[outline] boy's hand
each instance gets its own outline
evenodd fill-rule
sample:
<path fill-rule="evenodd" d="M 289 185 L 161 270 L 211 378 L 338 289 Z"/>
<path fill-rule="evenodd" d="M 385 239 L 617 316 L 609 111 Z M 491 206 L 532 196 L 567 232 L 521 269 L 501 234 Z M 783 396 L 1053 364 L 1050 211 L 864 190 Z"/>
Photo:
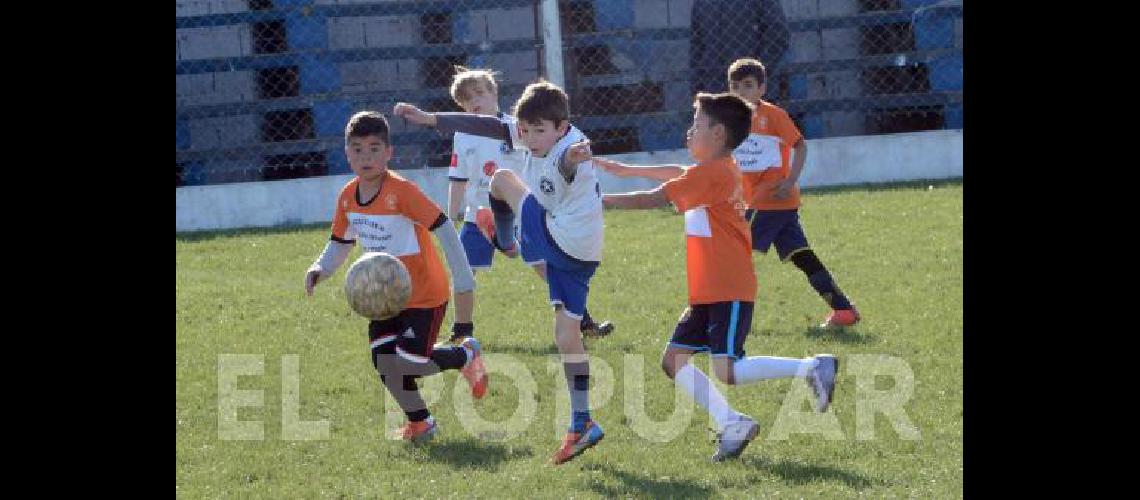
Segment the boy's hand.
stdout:
<path fill-rule="evenodd" d="M 307 296 L 313 296 L 313 291 L 315 286 L 319 280 L 320 276 L 320 269 L 315 267 L 308 270 L 305 276 L 305 288 Z"/>
<path fill-rule="evenodd" d="M 576 165 L 580 163 L 591 159 L 592 155 L 590 148 L 590 144 L 589 140 L 583 140 L 570 146 L 565 154 L 564 159 L 565 162 L 570 165 Z"/>
<path fill-rule="evenodd" d="M 624 164 L 608 159 L 601 157 L 593 157 L 594 163 L 610 174 L 620 177 L 624 177 L 628 175 L 627 168 Z"/>
<path fill-rule="evenodd" d="M 787 178 L 777 184 L 773 189 L 773 197 L 777 199 L 784 199 L 789 196 L 796 183 L 796 179 Z"/>
<path fill-rule="evenodd" d="M 423 111 L 411 104 L 400 102 L 395 105 L 393 109 L 393 114 L 421 126 L 434 126 L 438 123 L 434 114 Z"/>

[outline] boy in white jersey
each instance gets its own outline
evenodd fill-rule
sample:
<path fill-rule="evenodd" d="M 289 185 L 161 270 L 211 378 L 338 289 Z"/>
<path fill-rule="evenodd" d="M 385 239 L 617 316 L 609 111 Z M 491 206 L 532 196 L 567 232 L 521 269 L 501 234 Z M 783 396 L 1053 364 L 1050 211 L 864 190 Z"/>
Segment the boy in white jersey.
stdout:
<path fill-rule="evenodd" d="M 564 370 L 570 392 L 571 422 L 567 435 L 551 460 L 556 464 L 565 463 L 599 442 L 604 436 L 602 429 L 591 418 L 588 406 L 589 363 L 579 331 L 589 289 L 589 282 L 600 262 L 603 242 L 603 223 L 601 193 L 594 165 L 586 160 L 589 156 L 588 142 L 582 132 L 568 123 L 569 101 L 564 91 L 552 83 L 541 81 L 527 86 L 513 109 L 518 123 L 504 122 L 495 118 L 466 113 L 426 113 L 409 104 L 398 103 L 393 113 L 417 124 L 436 127 L 442 134 L 457 131 L 511 141 L 512 145 L 526 149 L 526 161 L 520 175 L 501 169 L 492 177 L 489 200 L 495 217 L 495 236 L 501 246 L 508 249 L 514 244 L 512 230 L 514 214 L 518 214 L 522 248 L 535 252 L 545 260 L 550 299 L 555 309 L 555 342 L 563 358 Z"/>
<path fill-rule="evenodd" d="M 513 147 L 512 141 L 456 132 L 453 139 L 453 152 L 449 175 L 449 216 L 462 223 L 460 237 L 472 270 L 487 270 L 492 266 L 494 251 L 494 222 L 488 197 L 491 178 L 497 170 L 505 168 L 519 174 L 526 159 L 526 147 Z M 499 111 L 497 85 L 492 70 L 473 69 L 457 66 L 450 89 L 453 100 L 466 112 L 494 117 L 507 123 L 514 123 L 514 118 Z M 583 309 L 580 329 L 583 336 L 598 337 L 608 335 L 614 328 L 611 321 L 603 321 L 600 325 L 592 319 L 587 309 Z M 532 267 L 541 278 L 546 279 L 546 267 L 544 259 L 531 249 L 523 247 L 521 253 L 526 264 Z M 473 333 L 473 325 L 455 324 L 452 339 L 454 343 Z M 518 256 L 520 249 L 513 247 L 499 248 L 510 257 Z"/>

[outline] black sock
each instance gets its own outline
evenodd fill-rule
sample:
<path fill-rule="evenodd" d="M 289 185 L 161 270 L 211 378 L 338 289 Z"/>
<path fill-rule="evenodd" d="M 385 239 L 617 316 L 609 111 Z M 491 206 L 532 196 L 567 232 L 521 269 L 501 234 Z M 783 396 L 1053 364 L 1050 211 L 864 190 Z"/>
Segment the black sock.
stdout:
<path fill-rule="evenodd" d="M 584 331 L 594 326 L 595 324 L 593 319 L 590 315 L 587 309 L 584 308 L 581 322 L 580 326 L 580 330 Z"/>
<path fill-rule="evenodd" d="M 460 369 L 466 364 L 467 360 L 466 350 L 462 347 L 458 346 L 452 347 L 433 348 L 429 358 L 442 370 Z"/>
<path fill-rule="evenodd" d="M 489 203 L 493 214 L 495 225 L 495 245 L 497 249 L 512 248 L 514 245 L 513 226 L 514 218 L 513 211 L 508 203 L 489 194 Z"/>
<path fill-rule="evenodd" d="M 415 422 L 425 420 L 430 414 L 419 392 L 414 376 L 408 375 L 397 375 L 395 370 L 386 370 L 380 377 L 382 382 L 404 412 L 409 421 Z"/>
<path fill-rule="evenodd" d="M 452 334 L 450 340 L 455 341 L 460 340 L 465 337 L 473 336 L 473 332 L 474 328 L 473 323 L 454 323 L 452 327 Z"/>
<path fill-rule="evenodd" d="M 832 309 L 837 310 L 851 309 L 851 305 L 848 299 L 839 288 L 830 274 L 810 248 L 792 255 L 791 260 L 807 277 L 810 284 Z"/>

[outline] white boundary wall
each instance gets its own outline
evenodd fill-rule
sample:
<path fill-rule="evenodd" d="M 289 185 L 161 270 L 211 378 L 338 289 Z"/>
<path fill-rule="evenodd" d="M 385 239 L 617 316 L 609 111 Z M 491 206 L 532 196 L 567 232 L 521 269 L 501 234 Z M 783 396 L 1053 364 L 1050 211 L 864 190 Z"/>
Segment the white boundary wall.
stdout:
<path fill-rule="evenodd" d="M 801 180 L 801 187 L 813 187 L 929 179 L 955 178 L 963 176 L 963 134 L 960 129 L 885 135 L 845 137 L 809 140 L 807 160 Z M 336 195 L 353 176 L 341 175 L 303 179 L 176 188 L 176 232 L 290 225 L 331 221 Z M 415 182 L 442 207 L 447 203 L 447 168 L 399 171 L 401 175 Z M 691 164 L 687 150 L 670 151 L 612 155 L 613 159 L 632 164 Z M 601 181 L 603 192 L 620 192 L 654 187 L 658 182 L 644 179 L 617 178 L 602 172 Z"/>

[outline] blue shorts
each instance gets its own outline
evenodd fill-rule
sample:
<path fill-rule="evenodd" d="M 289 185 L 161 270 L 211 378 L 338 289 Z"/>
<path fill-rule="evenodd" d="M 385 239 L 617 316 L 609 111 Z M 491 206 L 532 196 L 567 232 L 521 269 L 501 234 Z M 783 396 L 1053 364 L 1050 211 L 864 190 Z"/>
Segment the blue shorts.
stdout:
<path fill-rule="evenodd" d="M 521 229 L 517 226 L 514 229 L 516 242 L 518 242 L 520 249 L 520 254 L 523 261 L 526 265 L 534 266 L 545 262 L 544 257 L 538 253 L 537 247 L 524 245 L 522 243 Z"/>
<path fill-rule="evenodd" d="M 754 302 L 733 301 L 708 304 L 691 305 L 687 308 L 678 322 L 669 346 L 701 352 L 710 352 L 713 357 L 730 357 L 737 359 L 744 357 L 744 343 L 749 332 L 753 310 Z"/>
<path fill-rule="evenodd" d="M 476 224 L 469 222 L 465 222 L 460 233 L 460 240 L 463 246 L 470 267 L 474 270 L 483 270 L 490 269 L 492 264 L 495 249 L 492 244 L 479 230 Z"/>
<path fill-rule="evenodd" d="M 752 237 L 752 246 L 754 250 L 764 253 L 774 244 L 778 255 L 781 261 L 786 260 L 793 252 L 810 247 L 800 223 L 797 209 L 785 210 L 757 210 L 749 209 L 744 216 L 750 221 Z"/>
<path fill-rule="evenodd" d="M 598 262 L 582 261 L 566 254 L 556 243 L 547 228 L 545 220 L 546 210 L 532 194 L 527 194 L 522 203 L 521 210 L 520 242 L 524 253 L 524 259 L 528 260 L 525 252 L 529 252 L 531 257 L 546 261 L 546 272 L 550 302 L 555 305 L 561 304 L 570 317 L 577 319 L 581 319 L 586 306 L 590 280 L 598 267 Z"/>

